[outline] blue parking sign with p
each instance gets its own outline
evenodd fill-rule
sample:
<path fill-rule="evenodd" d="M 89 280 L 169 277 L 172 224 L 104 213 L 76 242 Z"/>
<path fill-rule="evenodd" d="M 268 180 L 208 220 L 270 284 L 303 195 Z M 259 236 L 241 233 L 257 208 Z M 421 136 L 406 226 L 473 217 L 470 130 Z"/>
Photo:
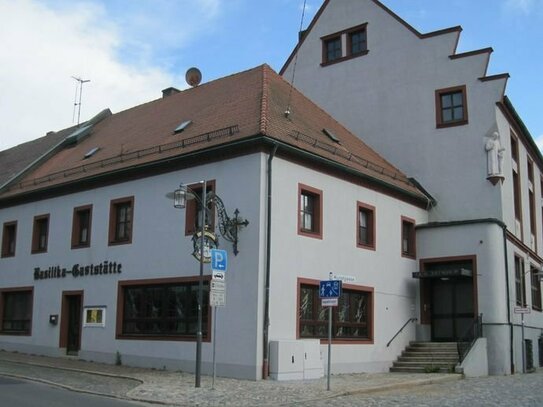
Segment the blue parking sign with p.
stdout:
<path fill-rule="evenodd" d="M 211 249 L 211 266 L 212 270 L 221 271 L 225 272 L 227 269 L 227 253 L 225 250 L 215 249 Z"/>

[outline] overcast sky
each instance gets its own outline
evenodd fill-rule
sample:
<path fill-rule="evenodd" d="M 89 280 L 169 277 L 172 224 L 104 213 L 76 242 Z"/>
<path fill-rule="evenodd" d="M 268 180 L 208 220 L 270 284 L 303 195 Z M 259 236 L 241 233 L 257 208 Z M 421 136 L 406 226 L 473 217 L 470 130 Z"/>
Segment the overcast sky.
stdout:
<path fill-rule="evenodd" d="M 58 130 L 72 125 L 76 82 L 72 76 L 91 81 L 84 85 L 81 120 L 87 120 L 106 107 L 115 112 L 161 97 L 161 89 L 171 86 L 185 88 L 184 73 L 191 66 L 200 67 L 205 82 L 268 62 L 277 72 L 295 46 L 304 0 L 0 0 L 0 150 L 43 136 L 47 131 Z M 494 48 L 488 74 L 511 73 L 507 92 L 534 138 L 543 143 L 543 0 L 381 0 L 390 8 L 422 33 L 457 25 L 463 27 L 458 53 L 490 46 Z M 323 0 L 307 0 L 304 29 L 308 24 Z"/>

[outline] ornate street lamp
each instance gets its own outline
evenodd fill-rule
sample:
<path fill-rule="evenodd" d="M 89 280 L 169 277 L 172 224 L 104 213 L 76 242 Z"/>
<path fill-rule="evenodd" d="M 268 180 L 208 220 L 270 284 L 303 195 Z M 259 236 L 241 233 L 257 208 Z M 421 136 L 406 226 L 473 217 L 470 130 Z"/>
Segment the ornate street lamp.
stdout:
<path fill-rule="evenodd" d="M 236 256 L 239 253 L 238 248 L 238 236 L 239 228 L 249 224 L 248 220 L 239 217 L 239 210 L 235 209 L 233 220 L 228 216 L 223 203 L 220 197 L 214 193 L 207 194 L 207 182 L 205 180 L 195 183 L 202 185 L 202 196 L 200 198 L 198 193 L 191 189 L 188 185 L 181 183 L 178 189 L 173 192 L 174 207 L 178 209 L 185 209 L 187 200 L 192 198 L 196 199 L 202 209 L 199 235 L 199 265 L 200 263 L 198 286 L 198 304 L 197 325 L 196 340 L 197 338 L 196 355 L 195 380 L 195 387 L 200 387 L 201 383 L 202 329 L 203 289 L 203 271 L 206 255 L 205 251 L 206 229 L 206 218 L 210 218 L 212 214 L 208 207 L 209 203 L 213 203 L 217 209 L 219 220 L 219 229 L 223 237 L 227 240 L 233 243 L 233 251 Z M 196 249 L 198 231 L 193 238 Z"/>
<path fill-rule="evenodd" d="M 180 184 L 179 189 L 174 191 L 174 207 L 180 209 L 184 209 L 186 205 L 188 191 L 200 204 L 202 209 L 201 213 L 202 215 L 200 224 L 201 228 L 200 245 L 200 255 L 199 262 L 200 264 L 198 286 L 197 325 L 196 340 L 197 338 L 196 355 L 195 380 L 195 387 L 201 387 L 201 365 L 202 343 L 202 318 L 203 296 L 203 279 L 204 257 L 204 249 L 205 223 L 207 208 L 205 204 L 206 200 L 206 190 L 207 186 L 205 180 L 199 182 L 202 186 L 202 199 L 200 199 L 196 193 L 192 189 L 186 185 Z"/>

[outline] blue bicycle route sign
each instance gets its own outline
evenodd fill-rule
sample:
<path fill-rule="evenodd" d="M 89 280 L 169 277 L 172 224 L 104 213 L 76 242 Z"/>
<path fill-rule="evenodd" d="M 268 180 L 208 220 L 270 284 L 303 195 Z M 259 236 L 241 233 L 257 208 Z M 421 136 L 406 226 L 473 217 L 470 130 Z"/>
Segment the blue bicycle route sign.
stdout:
<path fill-rule="evenodd" d="M 341 296 L 342 284 L 342 280 L 324 280 L 320 281 L 319 290 L 319 298 L 338 298 Z"/>

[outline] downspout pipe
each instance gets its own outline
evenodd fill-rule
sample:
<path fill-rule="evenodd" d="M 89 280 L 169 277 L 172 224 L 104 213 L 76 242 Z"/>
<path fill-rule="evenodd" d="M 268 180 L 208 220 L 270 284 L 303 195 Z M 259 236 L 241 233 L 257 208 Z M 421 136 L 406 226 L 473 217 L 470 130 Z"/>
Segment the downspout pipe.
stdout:
<path fill-rule="evenodd" d="M 264 310 L 263 339 L 263 352 L 262 375 L 262 379 L 267 379 L 269 374 L 269 311 L 270 289 L 271 252 L 271 231 L 272 197 L 272 161 L 276 154 L 278 147 L 275 143 L 272 150 L 268 157 L 267 166 L 267 199 L 266 244 L 266 258 L 265 281 L 265 288 L 264 299 L 265 297 Z"/>
<path fill-rule="evenodd" d="M 502 227 L 503 234 L 504 250 L 505 272 L 506 295 L 507 309 L 507 323 L 510 329 L 510 373 L 513 374 L 515 369 L 514 362 L 514 356 L 513 352 L 514 342 L 514 338 L 513 325 L 511 321 L 511 310 L 510 297 L 509 274 L 508 252 L 507 247 L 507 228 L 504 224 Z"/>

